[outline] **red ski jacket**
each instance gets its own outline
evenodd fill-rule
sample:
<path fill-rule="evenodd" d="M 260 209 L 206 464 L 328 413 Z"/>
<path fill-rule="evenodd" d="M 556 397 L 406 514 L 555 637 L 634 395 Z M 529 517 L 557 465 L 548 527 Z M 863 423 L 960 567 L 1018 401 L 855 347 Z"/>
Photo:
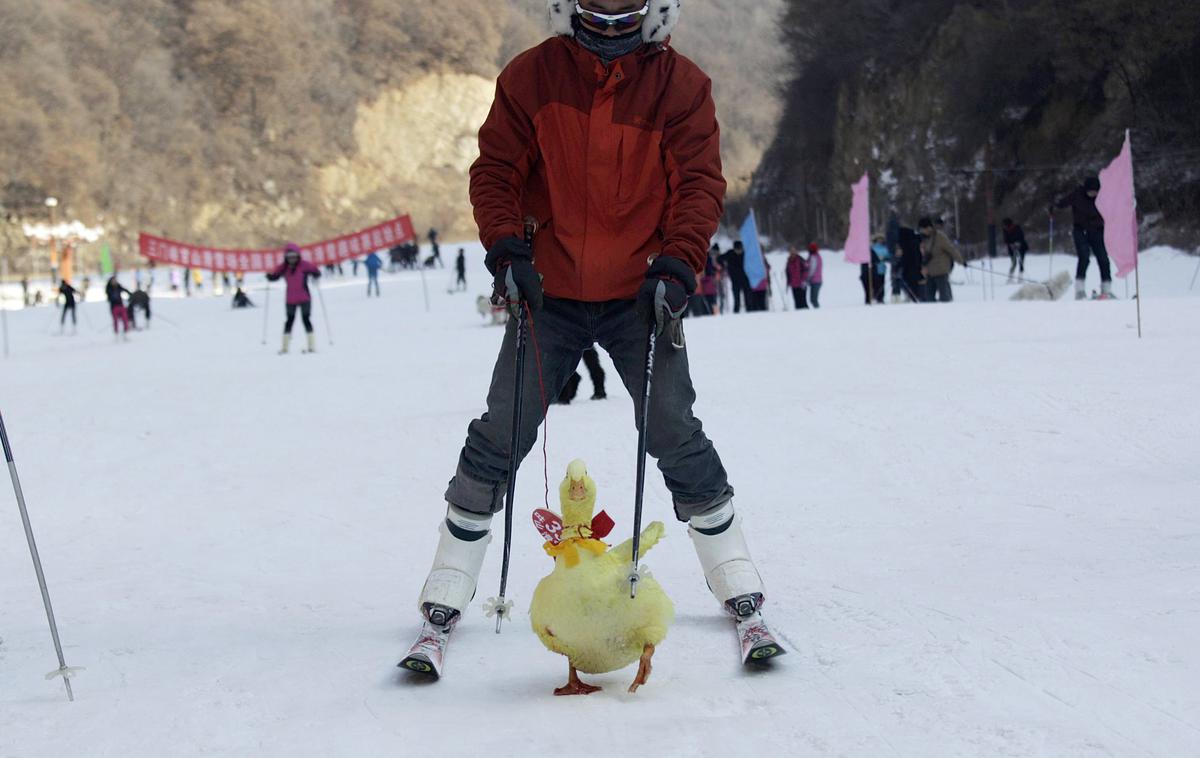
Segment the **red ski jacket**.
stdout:
<path fill-rule="evenodd" d="M 523 219 L 530 215 L 540 222 L 534 245 L 535 263 L 548 296 L 593 302 L 634 298 L 653 254 L 682 258 L 698 273 L 703 270 L 710 240 L 722 216 L 725 187 L 719 153 L 719 132 L 709 79 L 695 64 L 666 45 L 648 45 L 605 66 L 599 58 L 568 37 L 554 37 L 515 58 L 499 76 L 494 104 L 479 133 L 480 156 L 471 169 L 470 195 L 482 243 L 489 249 L 504 236 L 523 236 Z"/>

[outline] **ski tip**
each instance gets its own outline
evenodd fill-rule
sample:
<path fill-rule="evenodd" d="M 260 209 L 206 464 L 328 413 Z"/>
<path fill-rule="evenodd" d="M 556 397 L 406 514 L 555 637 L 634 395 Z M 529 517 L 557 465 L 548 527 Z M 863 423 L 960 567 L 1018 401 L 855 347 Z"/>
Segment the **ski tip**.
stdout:
<path fill-rule="evenodd" d="M 744 664 L 749 665 L 768 665 L 774 659 L 787 654 L 787 651 L 780 645 L 776 643 L 764 645 L 754 648 L 744 660 Z"/>
<path fill-rule="evenodd" d="M 431 677 L 435 679 L 439 677 L 439 673 L 430 661 L 422 657 L 414 656 L 410 656 L 397 664 L 398 667 L 414 673 Z"/>

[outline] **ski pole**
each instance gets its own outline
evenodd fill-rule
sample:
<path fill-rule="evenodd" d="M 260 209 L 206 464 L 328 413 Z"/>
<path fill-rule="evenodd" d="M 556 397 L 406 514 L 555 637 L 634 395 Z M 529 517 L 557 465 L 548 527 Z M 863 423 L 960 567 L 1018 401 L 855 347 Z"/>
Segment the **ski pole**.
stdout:
<path fill-rule="evenodd" d="M 261 343 L 264 347 L 267 343 L 268 319 L 271 285 L 270 280 L 268 280 L 266 288 L 263 311 L 264 315 L 262 338 Z"/>
<path fill-rule="evenodd" d="M 430 304 L 424 262 L 418 260 L 417 262 L 421 278 L 425 305 L 425 310 L 428 314 L 430 310 Z"/>
<path fill-rule="evenodd" d="M 1049 274 L 1052 279 L 1053 276 L 1054 248 L 1054 218 L 1051 213 L 1049 220 Z"/>
<path fill-rule="evenodd" d="M 511 430 L 506 493 L 503 548 L 499 595 L 488 600 L 488 616 L 493 614 L 497 617 L 496 634 L 500 633 L 503 620 L 512 609 L 512 602 L 506 600 L 507 583 L 511 553 L 511 541 L 516 479 L 519 463 L 519 450 L 523 403 L 526 342 L 526 325 L 528 306 L 523 297 L 515 303 L 517 308 L 515 341 L 516 355 L 513 417 Z M 525 220 L 524 238 L 527 244 L 532 246 L 537 227 L 537 221 L 531 217 Z"/>
<path fill-rule="evenodd" d="M 8 270 L 7 258 L 3 260 L 2 276 L 0 276 L 0 324 L 2 324 L 3 338 L 3 348 L 4 358 L 7 359 L 9 355 L 9 348 L 6 301 L 7 297 L 4 287 L 4 282 L 7 278 Z"/>
<path fill-rule="evenodd" d="M 1049 283 L 1045 282 L 1038 282 L 1018 276 L 1013 276 L 1010 280 L 1025 284 L 1034 284 L 1046 288 L 1051 295 L 1051 299 L 1053 299 L 1053 290 Z M 978 270 L 982 273 L 987 274 L 993 277 L 1001 277 L 1005 274 L 998 274 L 993 271 L 989 271 L 980 267 Z M 965 267 L 970 270 L 974 267 L 964 264 Z"/>
<path fill-rule="evenodd" d="M 644 366 L 643 385 L 639 408 L 639 433 L 637 445 L 637 465 L 634 516 L 634 527 L 632 551 L 632 561 L 629 575 L 631 600 L 636 597 L 637 584 L 640 580 L 640 572 L 638 567 L 640 551 L 640 535 L 643 509 L 646 467 L 648 414 L 654 367 L 657 336 L 657 314 L 649 326 Z M 659 283 L 659 297 L 664 294 L 665 284 Z"/>
<path fill-rule="evenodd" d="M 318 280 L 315 280 L 315 284 L 322 313 L 322 317 L 330 346 L 332 347 L 334 343 L 329 321 L 323 298 L 323 294 Z"/>
<path fill-rule="evenodd" d="M 74 700 L 70 679 L 81 668 L 71 668 L 66 665 L 58 630 L 42 566 L 33 533 L 2 414 L 0 414 L 0 440 L 9 471 L 40 589 L 44 606 L 59 664 L 59 668 L 46 675 L 47 680 L 60 675 L 63 679 L 69 701 Z"/>

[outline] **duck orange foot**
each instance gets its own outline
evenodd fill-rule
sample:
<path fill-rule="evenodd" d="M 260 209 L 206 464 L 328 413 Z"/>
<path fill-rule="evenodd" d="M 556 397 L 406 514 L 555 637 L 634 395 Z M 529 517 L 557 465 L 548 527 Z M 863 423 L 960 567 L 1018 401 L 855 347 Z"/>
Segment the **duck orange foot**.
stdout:
<path fill-rule="evenodd" d="M 652 670 L 651 660 L 656 648 L 653 644 L 648 643 L 644 646 L 644 650 L 639 662 L 639 666 L 637 674 L 633 682 L 628 689 L 628 693 L 635 693 L 640 686 L 647 683 L 648 678 Z"/>
<path fill-rule="evenodd" d="M 569 677 L 567 685 L 554 689 L 555 696 L 582 695 L 587 695 L 601 690 L 601 687 L 586 684 L 579 679 L 575 668 L 572 664 L 569 669 Z"/>

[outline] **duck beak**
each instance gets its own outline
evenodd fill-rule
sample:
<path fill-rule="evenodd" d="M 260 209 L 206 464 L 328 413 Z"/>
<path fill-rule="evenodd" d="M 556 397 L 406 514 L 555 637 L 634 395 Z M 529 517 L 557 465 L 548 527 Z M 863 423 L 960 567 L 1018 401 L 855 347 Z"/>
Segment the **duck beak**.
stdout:
<path fill-rule="evenodd" d="M 582 479 L 577 480 L 572 480 L 569 487 L 569 498 L 573 501 L 581 501 L 586 499 L 586 482 Z"/>

